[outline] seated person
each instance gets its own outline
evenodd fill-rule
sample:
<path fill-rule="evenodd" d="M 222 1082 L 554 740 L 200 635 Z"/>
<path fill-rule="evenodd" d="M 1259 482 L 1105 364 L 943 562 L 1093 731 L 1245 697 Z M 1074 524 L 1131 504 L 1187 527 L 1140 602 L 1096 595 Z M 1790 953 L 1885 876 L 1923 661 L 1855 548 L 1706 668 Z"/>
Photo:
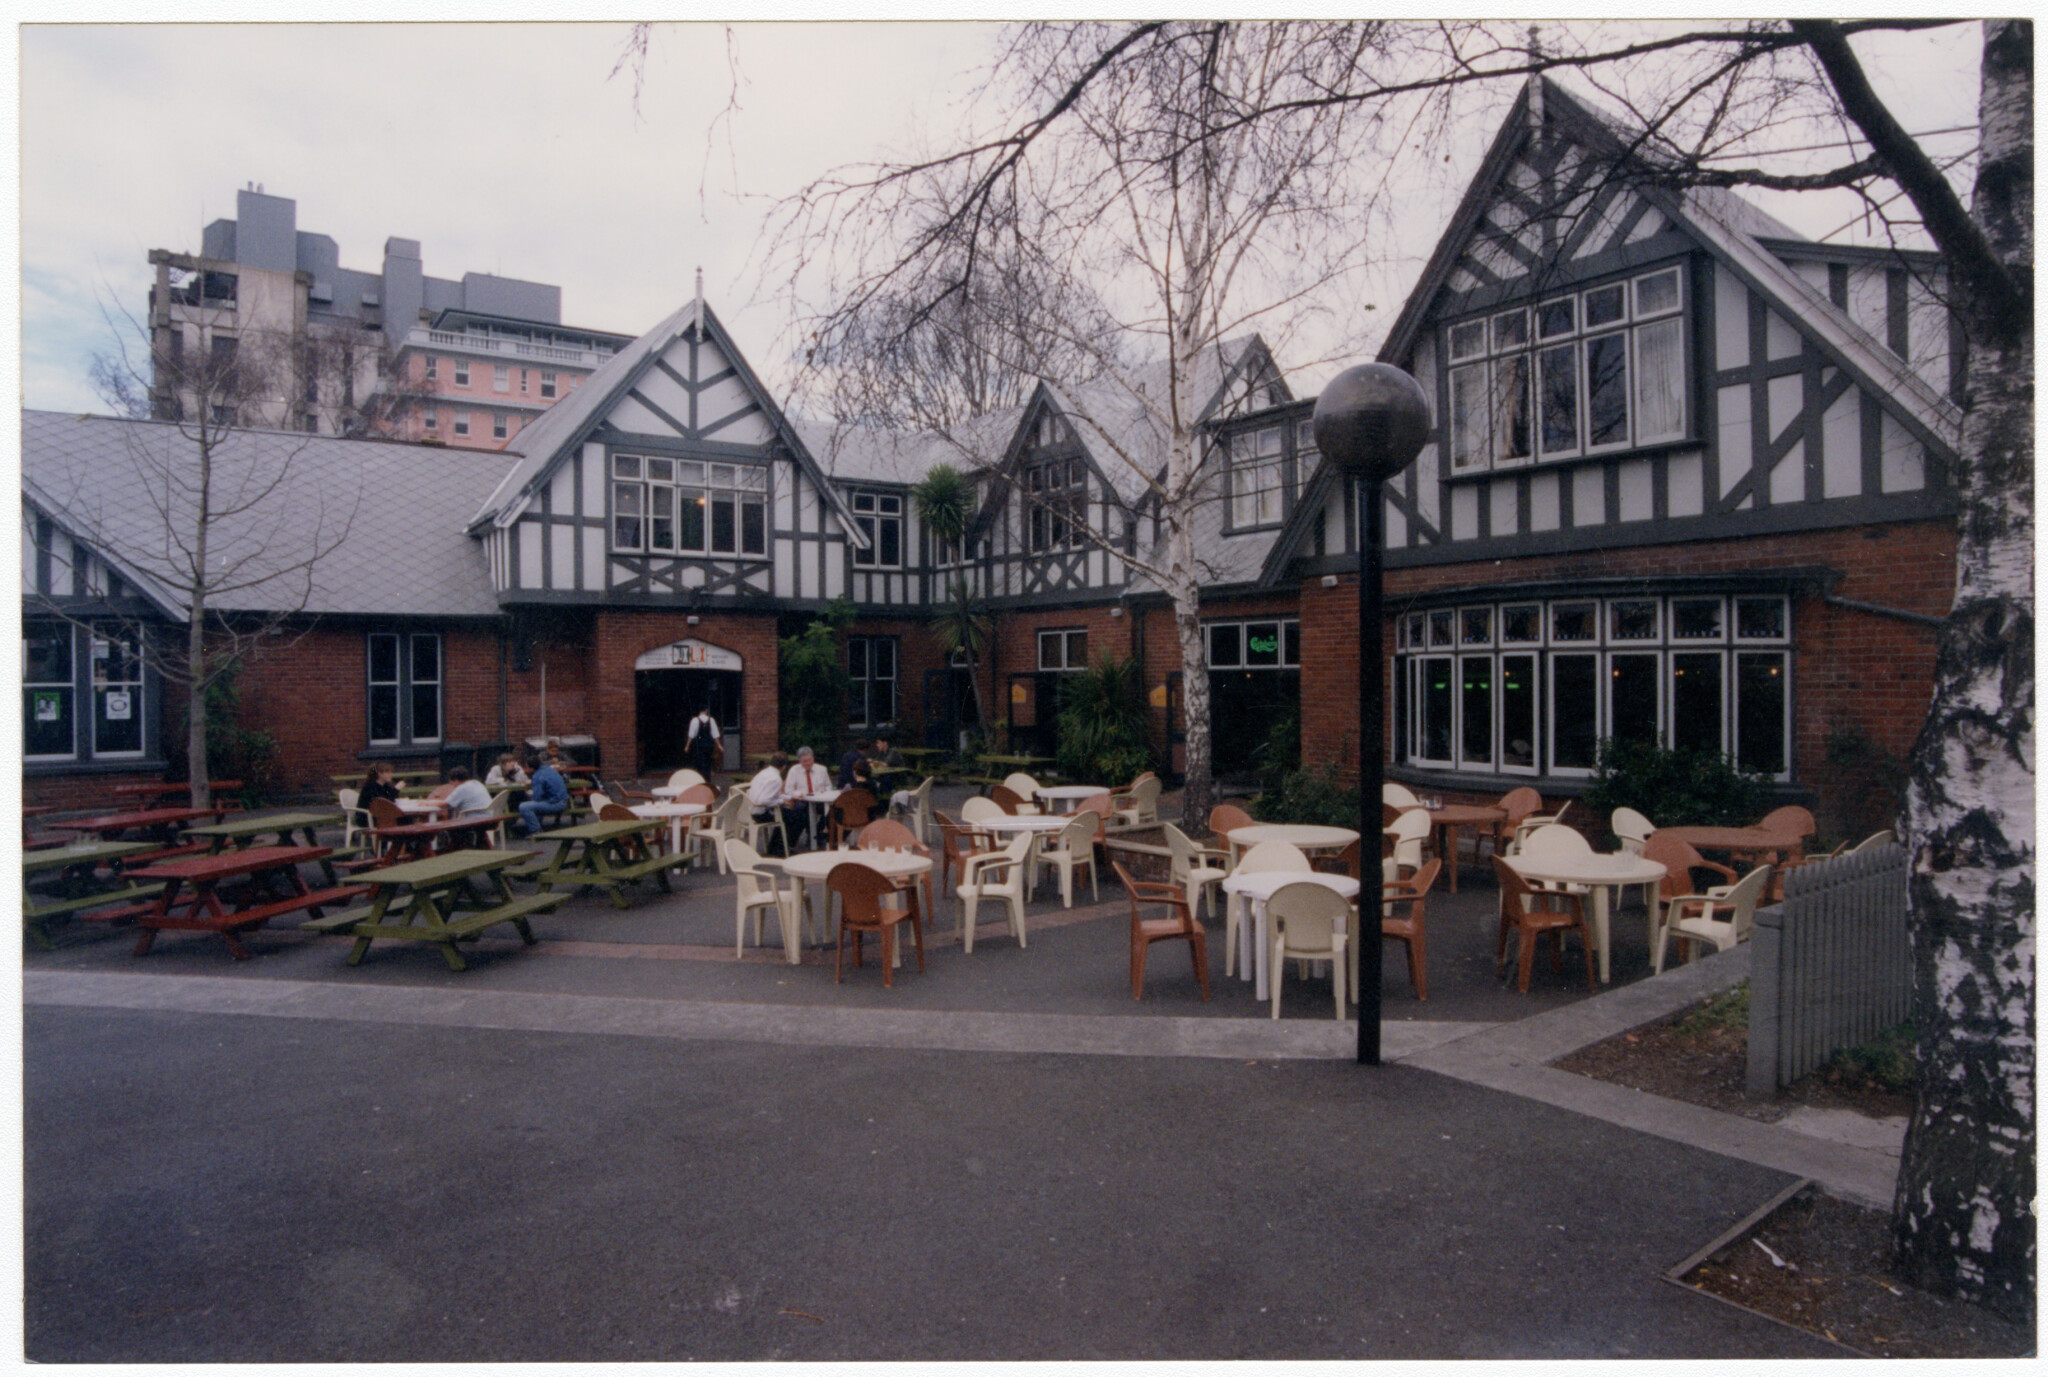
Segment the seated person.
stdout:
<path fill-rule="evenodd" d="M 555 762 L 555 757 L 550 756 L 549 760 L 533 773 L 530 798 L 517 808 L 524 827 L 523 835 L 530 837 L 542 831 L 546 825 L 544 819 L 565 814 L 570 804 L 566 782 Z"/>
<path fill-rule="evenodd" d="M 895 768 L 903 768 L 904 762 L 900 753 L 893 748 L 886 737 L 878 737 L 874 740 L 870 758 L 875 764 Z M 889 807 L 891 811 L 908 812 L 914 807 L 913 791 L 897 790 L 890 796 Z"/>
<path fill-rule="evenodd" d="M 809 836 L 811 811 L 805 800 L 813 796 L 831 792 L 832 784 L 829 772 L 817 763 L 810 746 L 799 748 L 797 762 L 789 771 L 783 786 L 783 808 L 785 828 L 791 838 L 790 845 L 795 848 L 798 838 Z"/>
<path fill-rule="evenodd" d="M 517 756 L 508 752 L 498 758 L 488 773 L 484 782 L 487 787 L 493 789 L 509 788 L 512 795 L 509 806 L 515 808 L 527 798 L 526 786 L 529 782 L 529 774 L 522 766 Z"/>
<path fill-rule="evenodd" d="M 367 812 L 373 799 L 384 798 L 396 803 L 402 794 L 395 782 L 393 768 L 389 762 L 377 762 L 370 767 L 358 792 L 357 806 Z"/>
<path fill-rule="evenodd" d="M 854 774 L 855 766 L 863 761 L 871 744 L 868 738 L 862 737 L 855 740 L 850 748 L 841 758 L 836 779 L 837 786 L 841 788 L 851 787 L 854 783 Z"/>
<path fill-rule="evenodd" d="M 447 778 L 457 786 L 443 799 L 451 818 L 457 818 L 490 813 L 492 798 L 486 786 L 473 778 L 468 769 L 458 766 L 449 770 Z"/>
<path fill-rule="evenodd" d="M 784 773 L 789 764 L 787 755 L 779 751 L 774 753 L 770 760 L 750 781 L 747 790 L 751 818 L 757 822 L 764 822 L 773 818 L 782 802 Z M 771 837 L 769 841 L 774 842 L 777 838 Z"/>

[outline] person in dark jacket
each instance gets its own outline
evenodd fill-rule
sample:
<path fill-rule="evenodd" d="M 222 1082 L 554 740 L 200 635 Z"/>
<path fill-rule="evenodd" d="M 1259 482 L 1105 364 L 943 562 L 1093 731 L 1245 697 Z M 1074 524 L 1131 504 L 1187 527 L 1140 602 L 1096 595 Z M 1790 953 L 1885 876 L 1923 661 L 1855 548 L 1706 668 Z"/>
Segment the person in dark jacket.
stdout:
<path fill-rule="evenodd" d="M 523 835 L 530 837 L 541 832 L 546 825 L 544 819 L 561 815 L 567 811 L 569 800 L 566 782 L 557 765 L 553 755 L 533 773 L 529 799 L 518 808 L 525 831 Z"/>
<path fill-rule="evenodd" d="M 393 767 L 389 762 L 378 762 L 371 765 L 358 792 L 357 806 L 367 812 L 373 799 L 382 798 L 396 802 L 402 795 L 395 781 Z"/>

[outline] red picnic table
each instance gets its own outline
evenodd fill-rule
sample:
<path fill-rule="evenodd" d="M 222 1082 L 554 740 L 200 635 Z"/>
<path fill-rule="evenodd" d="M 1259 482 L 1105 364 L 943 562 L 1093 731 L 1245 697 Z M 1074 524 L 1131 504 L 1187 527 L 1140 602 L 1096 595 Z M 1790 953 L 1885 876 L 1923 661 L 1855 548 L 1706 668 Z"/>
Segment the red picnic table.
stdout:
<path fill-rule="evenodd" d="M 144 862 L 197 852 L 207 848 L 207 842 L 186 843 L 179 834 L 184 825 L 203 819 L 219 822 L 228 810 L 222 804 L 210 808 L 170 807 L 137 810 L 49 824 L 54 829 L 94 834 L 105 840 L 119 840 L 125 832 L 140 832 L 148 840 L 157 842 L 163 850 L 138 859 Z"/>
<path fill-rule="evenodd" d="M 151 800 L 189 795 L 190 785 L 188 781 L 157 781 L 110 786 L 108 793 L 117 797 L 145 799 Z M 211 794 L 238 792 L 244 787 L 241 780 L 209 780 L 208 788 Z"/>
<path fill-rule="evenodd" d="M 23 850 L 28 851 L 58 848 L 72 843 L 76 839 L 51 833 L 31 832 L 28 820 L 61 810 L 55 805 L 22 805 L 21 810 L 23 821 Z"/>
<path fill-rule="evenodd" d="M 238 935 L 286 912 L 305 911 L 318 918 L 322 906 L 339 904 L 371 893 L 370 885 L 344 885 L 312 890 L 297 869 L 303 863 L 325 860 L 333 848 L 313 846 L 266 846 L 167 860 L 127 870 L 129 879 L 163 881 L 166 886 L 153 909 L 135 918 L 141 930 L 134 952 L 139 957 L 150 950 L 157 932 L 167 930 L 218 931 L 236 961 L 250 958 Z M 249 883 L 225 897 L 220 891 L 224 882 L 246 878 Z"/>
<path fill-rule="evenodd" d="M 372 830 L 377 840 L 380 864 L 392 864 L 405 860 L 423 858 L 436 852 L 488 847 L 489 841 L 486 834 L 506 822 L 505 814 L 476 814 L 457 818 L 405 824 Z"/>

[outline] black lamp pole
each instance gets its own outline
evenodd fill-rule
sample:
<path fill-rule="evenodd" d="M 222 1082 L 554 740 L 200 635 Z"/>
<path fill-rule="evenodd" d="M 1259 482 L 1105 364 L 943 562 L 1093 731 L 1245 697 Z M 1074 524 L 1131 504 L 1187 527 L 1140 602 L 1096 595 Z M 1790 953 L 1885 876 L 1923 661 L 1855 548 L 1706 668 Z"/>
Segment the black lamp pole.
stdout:
<path fill-rule="evenodd" d="M 1362 517 L 1359 558 L 1359 789 L 1361 884 L 1359 899 L 1359 987 L 1356 991 L 1359 1064 L 1376 1065 L 1380 1060 L 1382 943 L 1377 933 L 1383 908 L 1383 869 L 1367 839 L 1380 833 L 1369 821 L 1378 818 L 1384 775 L 1384 702 L 1382 557 L 1384 519 L 1379 486 L 1411 463 L 1427 439 L 1431 419 L 1427 399 L 1417 379 L 1393 365 L 1374 363 L 1345 370 L 1320 394 L 1311 421 L 1318 450 L 1356 482 Z"/>

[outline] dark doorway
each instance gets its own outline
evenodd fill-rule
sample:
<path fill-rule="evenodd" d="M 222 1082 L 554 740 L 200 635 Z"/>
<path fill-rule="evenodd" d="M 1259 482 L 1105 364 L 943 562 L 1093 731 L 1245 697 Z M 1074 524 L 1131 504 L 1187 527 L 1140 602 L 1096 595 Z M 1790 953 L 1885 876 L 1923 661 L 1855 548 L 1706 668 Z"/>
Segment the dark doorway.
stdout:
<path fill-rule="evenodd" d="M 729 755 L 741 730 L 742 672 L 678 668 L 636 671 L 635 678 L 639 771 L 645 774 L 673 770 L 687 764 L 687 724 L 700 708 L 708 706 L 726 739 Z"/>
<path fill-rule="evenodd" d="M 1210 671 L 1212 773 L 1217 776 L 1249 774 L 1257 770 L 1256 754 L 1275 725 L 1292 712 L 1298 711 L 1300 696 L 1299 670 Z"/>

